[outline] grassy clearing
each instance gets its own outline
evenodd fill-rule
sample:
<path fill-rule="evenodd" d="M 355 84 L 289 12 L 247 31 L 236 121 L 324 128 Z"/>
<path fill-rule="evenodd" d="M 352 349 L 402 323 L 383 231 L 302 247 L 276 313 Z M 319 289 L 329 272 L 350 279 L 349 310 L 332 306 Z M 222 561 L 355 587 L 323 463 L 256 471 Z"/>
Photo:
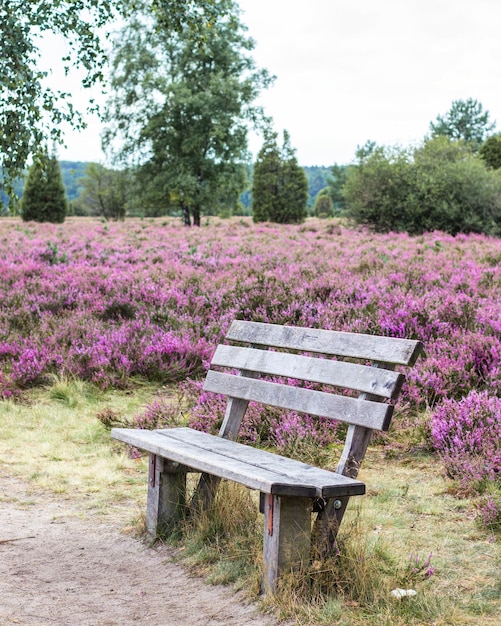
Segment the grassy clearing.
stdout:
<path fill-rule="evenodd" d="M 115 516 L 121 511 L 127 516 L 123 506 L 125 502 L 139 513 L 145 500 L 144 485 L 145 460 L 128 458 L 124 448 L 111 442 L 109 432 L 96 416 L 109 408 L 117 415 L 132 415 L 140 411 L 154 396 L 156 390 L 151 387 L 139 387 L 132 393 L 122 392 L 104 393 L 83 382 L 70 380 L 59 380 L 48 390 L 36 389 L 23 397 L 23 403 L 8 401 L 0 402 L 0 472 L 30 481 L 34 488 L 48 490 L 72 507 L 73 502 L 78 503 L 79 514 L 88 513 Z"/>
<path fill-rule="evenodd" d="M 264 603 L 281 617 L 297 624 L 330 624 L 342 626 L 455 625 L 477 625 L 498 626 L 501 620 L 501 555 L 499 537 L 477 525 L 473 500 L 454 496 L 438 462 L 424 453 L 399 453 L 387 458 L 382 447 L 373 447 L 366 457 L 361 477 L 368 485 L 368 497 L 352 500 L 340 540 L 340 556 L 328 563 L 314 562 L 303 574 L 283 583 L 282 593 Z M 59 380 L 49 389 L 29 392 L 24 403 L 0 402 L 0 471 L 3 475 L 16 476 L 64 501 L 67 510 L 79 515 L 95 514 L 116 521 L 118 528 L 130 524 L 141 530 L 146 494 L 146 462 L 128 458 L 122 445 L 111 442 L 108 430 L 96 416 L 104 414 L 130 417 L 140 412 L 158 393 L 152 386 L 137 387 L 133 392 L 101 392 L 79 381 Z M 257 494 L 233 484 L 225 484 L 210 515 L 186 523 L 182 534 L 173 538 L 185 563 L 212 582 L 231 584 L 257 598 L 260 582 L 262 521 L 257 511 Z M 414 589 L 418 595 L 397 600 L 390 595 L 394 588 Z"/>

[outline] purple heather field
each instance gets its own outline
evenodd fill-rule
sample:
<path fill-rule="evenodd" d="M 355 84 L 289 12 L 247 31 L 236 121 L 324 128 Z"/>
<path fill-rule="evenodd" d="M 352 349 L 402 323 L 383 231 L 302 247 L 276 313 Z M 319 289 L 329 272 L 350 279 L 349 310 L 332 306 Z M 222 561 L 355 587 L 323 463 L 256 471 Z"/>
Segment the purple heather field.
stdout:
<path fill-rule="evenodd" d="M 428 437 L 446 460 L 451 446 L 465 454 L 483 440 L 482 432 L 492 433 L 484 452 L 490 460 L 485 475 L 499 478 L 501 461 L 501 240 L 479 235 L 450 236 L 436 231 L 417 238 L 402 234 L 377 235 L 366 230 L 346 227 L 329 220 L 308 220 L 304 225 L 254 225 L 248 218 L 206 219 L 200 229 L 188 229 L 175 219 L 129 220 L 122 223 L 69 219 L 62 225 L 24 223 L 6 217 L 0 223 L 0 396 L 6 399 L 20 395 L 27 388 L 46 383 L 53 374 L 79 377 L 103 388 L 128 386 L 134 376 L 162 384 L 202 378 L 214 348 L 234 318 L 421 339 L 427 353 L 410 372 L 400 400 L 396 421 L 428 412 L 434 416 Z M 449 474 L 457 472 L 455 456 Z M 484 471 L 471 464 L 468 471 Z M 274 433 L 280 441 L 280 428 Z"/>

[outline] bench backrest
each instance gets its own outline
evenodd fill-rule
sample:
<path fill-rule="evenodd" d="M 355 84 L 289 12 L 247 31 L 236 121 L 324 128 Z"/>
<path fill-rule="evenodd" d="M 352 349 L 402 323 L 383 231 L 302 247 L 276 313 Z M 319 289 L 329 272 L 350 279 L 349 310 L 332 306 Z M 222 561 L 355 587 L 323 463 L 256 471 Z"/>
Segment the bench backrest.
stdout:
<path fill-rule="evenodd" d="M 229 399 L 224 420 L 219 435 L 236 440 L 249 401 L 343 421 L 349 424 L 345 448 L 337 471 L 355 478 L 373 430 L 388 430 L 393 412 L 393 404 L 402 386 L 404 375 L 393 370 L 396 365 L 412 366 L 424 348 L 419 341 L 326 330 L 284 326 L 254 322 L 234 321 L 226 336 L 227 340 L 240 345 L 221 345 L 216 349 L 204 386 L 204 390 L 227 395 Z M 315 389 L 301 386 L 294 380 L 317 384 Z"/>

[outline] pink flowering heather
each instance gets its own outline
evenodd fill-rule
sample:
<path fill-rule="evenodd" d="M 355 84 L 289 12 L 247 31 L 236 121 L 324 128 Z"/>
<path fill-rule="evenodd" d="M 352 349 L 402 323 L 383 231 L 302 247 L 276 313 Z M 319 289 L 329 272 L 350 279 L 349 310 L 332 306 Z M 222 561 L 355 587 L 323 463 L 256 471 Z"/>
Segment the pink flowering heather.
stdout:
<path fill-rule="evenodd" d="M 483 480 L 501 480 L 501 397 L 489 396 L 487 391 L 480 392 L 471 391 L 466 397 L 458 401 L 453 399 L 444 400 L 435 410 L 432 415 L 431 437 L 434 448 L 439 452 L 449 476 L 463 481 L 468 484 L 474 484 Z"/>
<path fill-rule="evenodd" d="M 188 424 L 192 428 L 214 434 L 218 433 L 224 418 L 227 401 L 226 397 L 202 390 L 202 383 L 192 381 L 190 391 L 193 405 L 190 410 Z M 270 441 L 270 425 L 274 415 L 274 410 L 270 408 L 264 408 L 254 402 L 250 402 L 242 423 L 239 435 L 239 441 L 256 444 Z"/>
<path fill-rule="evenodd" d="M 187 229 L 172 219 L 103 224 L 94 220 L 69 219 L 63 225 L 29 224 L 5 217 L 0 224 L 0 396 L 46 381 L 48 374 L 67 373 L 104 387 L 125 386 L 136 376 L 162 383 L 202 377 L 215 347 L 234 318 L 422 339 L 428 356 L 410 370 L 400 405 L 413 410 L 434 406 L 448 398 L 460 399 L 471 391 L 488 389 L 491 395 L 501 395 L 501 240 L 478 235 L 452 237 L 439 232 L 413 238 L 403 234 L 376 235 L 363 229 L 333 228 L 328 221 L 312 220 L 303 225 L 254 225 L 247 219 L 217 220 L 198 229 Z"/>
<path fill-rule="evenodd" d="M 409 562 L 407 566 L 407 583 L 416 582 L 428 579 L 435 575 L 436 569 L 431 565 L 433 554 L 432 552 L 424 560 L 417 554 L 411 553 L 409 557 Z"/>
<path fill-rule="evenodd" d="M 338 423 L 327 418 L 318 418 L 307 415 L 300 414 L 290 411 L 285 416 L 281 415 L 271 423 L 270 434 L 270 439 L 272 444 L 281 452 L 288 456 L 292 456 L 296 457 L 304 448 L 316 447 L 322 449 L 337 440 Z"/>
<path fill-rule="evenodd" d="M 481 522 L 482 525 L 491 530 L 500 533 L 501 531 L 501 495 L 487 495 L 482 498 L 477 505 L 478 515 L 477 519 Z"/>
<path fill-rule="evenodd" d="M 179 419 L 179 407 L 174 403 L 168 399 L 164 398 L 160 398 L 148 406 L 144 411 L 134 418 L 133 427 L 141 429 L 152 430 L 159 428 L 165 428 L 169 426 L 178 425 Z"/>

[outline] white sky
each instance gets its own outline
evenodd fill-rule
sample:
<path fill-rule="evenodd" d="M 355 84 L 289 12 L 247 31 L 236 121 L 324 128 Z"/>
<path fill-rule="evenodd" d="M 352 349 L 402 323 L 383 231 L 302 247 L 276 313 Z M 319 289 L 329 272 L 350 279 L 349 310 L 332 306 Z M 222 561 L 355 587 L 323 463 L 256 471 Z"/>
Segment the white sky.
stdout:
<path fill-rule="evenodd" d="M 243 22 L 256 42 L 254 57 L 258 65 L 266 68 L 277 77 L 275 83 L 259 100 L 268 115 L 272 116 L 278 133 L 287 128 L 301 166 L 344 164 L 353 160 L 357 146 L 371 139 L 380 145 L 408 145 L 421 141 L 428 132 L 430 122 L 447 112 L 454 100 L 472 98 L 479 101 L 497 123 L 496 130 L 501 133 L 501 0 L 240 0 Z M 91 120 L 88 131 L 67 134 L 67 149 L 58 149 L 60 159 L 87 161 L 103 161 L 99 136 L 100 128 L 97 120 Z M 261 138 L 251 138 L 250 147 L 255 154 L 260 147 Z"/>

